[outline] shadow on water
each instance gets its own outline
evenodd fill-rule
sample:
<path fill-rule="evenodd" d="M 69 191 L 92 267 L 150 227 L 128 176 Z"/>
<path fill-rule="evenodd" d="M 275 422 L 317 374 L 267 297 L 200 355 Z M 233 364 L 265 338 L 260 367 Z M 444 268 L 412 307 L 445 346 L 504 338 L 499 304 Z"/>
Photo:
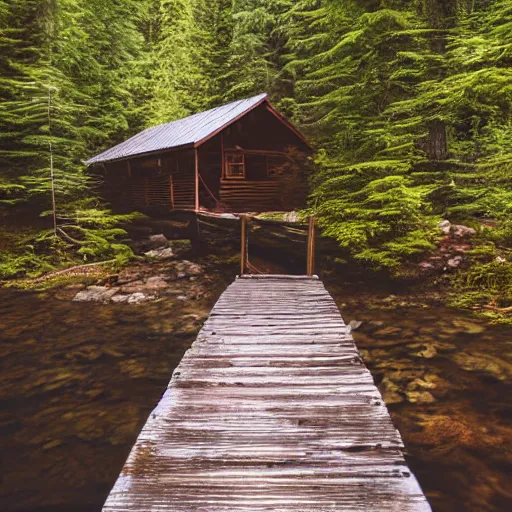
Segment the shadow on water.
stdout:
<path fill-rule="evenodd" d="M 222 286 L 206 299 L 178 304 L 165 301 L 136 306 L 75 303 L 38 294 L 0 290 L 0 356 L 2 363 L 2 383 L 0 387 L 0 445 L 3 465 L 0 510 L 10 512 L 99 512 L 143 424 L 165 389 L 171 375 L 222 290 Z M 436 512 L 505 512 L 511 497 L 507 479 L 511 469 L 510 328 L 499 328 L 443 307 L 387 304 L 384 298 L 375 309 L 367 296 L 355 294 L 347 301 L 342 290 L 332 289 L 346 321 L 356 319 L 363 322 L 354 334 L 363 357 L 383 392 L 396 426 L 400 429 L 408 450 L 409 461 Z M 265 266 L 258 254 L 254 253 L 254 264 Z"/>

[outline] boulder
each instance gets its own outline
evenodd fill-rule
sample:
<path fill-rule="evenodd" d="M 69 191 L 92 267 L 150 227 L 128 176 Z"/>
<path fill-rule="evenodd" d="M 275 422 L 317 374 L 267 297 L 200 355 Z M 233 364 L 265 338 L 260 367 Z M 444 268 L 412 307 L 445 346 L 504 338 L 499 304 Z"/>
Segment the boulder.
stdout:
<path fill-rule="evenodd" d="M 157 234 L 149 237 L 149 242 L 148 246 L 150 249 L 154 249 L 165 248 L 168 246 L 168 239 L 162 234 Z"/>
<path fill-rule="evenodd" d="M 476 230 L 470 227 L 462 225 L 452 225 L 451 228 L 451 232 L 455 238 L 461 238 L 470 237 L 476 235 Z"/>
<path fill-rule="evenodd" d="M 441 230 L 443 234 L 448 235 L 450 232 L 451 227 L 451 223 L 447 220 L 442 220 L 438 225 L 439 229 Z"/>

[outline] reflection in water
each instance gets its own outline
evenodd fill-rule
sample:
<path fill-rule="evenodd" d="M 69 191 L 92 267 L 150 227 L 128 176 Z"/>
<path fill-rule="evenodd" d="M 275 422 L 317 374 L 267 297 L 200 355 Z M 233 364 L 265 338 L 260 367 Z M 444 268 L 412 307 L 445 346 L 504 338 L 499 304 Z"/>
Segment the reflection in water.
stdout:
<path fill-rule="evenodd" d="M 3 476 L 0 510 L 7 512 L 98 512 L 117 477 L 142 425 L 165 389 L 171 375 L 222 290 L 218 288 L 208 300 L 177 305 L 165 301 L 137 306 L 74 303 L 33 294 L 0 290 L 0 354 L 2 369 L 0 427 Z M 504 512 L 511 496 L 506 480 L 511 461 L 510 386 L 510 329 L 493 327 L 445 308 L 425 309 L 404 307 L 385 311 L 368 309 L 363 301 L 355 301 L 341 308 L 346 321 L 353 319 L 364 321 L 354 335 L 364 358 L 384 394 L 396 426 L 400 429 L 410 454 L 409 461 L 436 512 Z"/>

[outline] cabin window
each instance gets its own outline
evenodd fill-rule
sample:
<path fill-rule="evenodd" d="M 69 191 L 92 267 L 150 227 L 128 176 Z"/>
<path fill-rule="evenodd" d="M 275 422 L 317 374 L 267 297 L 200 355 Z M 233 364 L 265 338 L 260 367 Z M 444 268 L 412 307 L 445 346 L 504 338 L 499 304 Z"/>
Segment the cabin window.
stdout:
<path fill-rule="evenodd" d="M 245 178 L 245 159 L 243 154 L 232 153 L 228 153 L 226 156 L 226 178 Z"/>

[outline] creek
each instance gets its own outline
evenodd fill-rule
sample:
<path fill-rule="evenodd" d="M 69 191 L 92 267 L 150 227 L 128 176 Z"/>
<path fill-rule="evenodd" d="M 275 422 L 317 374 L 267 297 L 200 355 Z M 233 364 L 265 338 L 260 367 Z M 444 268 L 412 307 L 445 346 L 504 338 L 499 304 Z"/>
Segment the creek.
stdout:
<path fill-rule="evenodd" d="M 0 289 L 0 356 L 2 363 L 0 393 L 0 447 L 3 465 L 0 510 L 7 512 L 99 512 L 143 424 L 165 389 L 172 372 L 196 335 L 226 283 L 219 278 L 201 299 L 178 302 L 166 299 L 137 305 L 78 303 L 51 293 L 32 293 Z M 394 422 L 404 438 L 410 464 L 436 512 L 504 512 L 510 503 L 511 487 L 507 480 L 512 466 L 511 389 L 511 330 L 445 307 L 381 296 L 376 298 L 367 293 L 355 293 L 327 285 L 341 309 L 345 321 L 356 320 L 362 322 L 353 333 L 361 353 L 385 397 Z"/>

